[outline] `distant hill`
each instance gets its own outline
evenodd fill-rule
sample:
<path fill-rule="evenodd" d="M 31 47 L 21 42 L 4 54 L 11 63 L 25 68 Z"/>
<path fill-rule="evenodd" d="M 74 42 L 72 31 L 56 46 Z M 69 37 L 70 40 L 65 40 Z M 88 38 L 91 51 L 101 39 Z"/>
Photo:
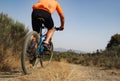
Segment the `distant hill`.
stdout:
<path fill-rule="evenodd" d="M 63 52 L 72 51 L 79 54 L 79 53 L 83 53 L 83 51 L 71 49 L 59 48 L 54 48 L 54 52 L 55 51 Z"/>
<path fill-rule="evenodd" d="M 66 52 L 67 50 L 68 49 L 62 48 L 54 48 L 54 51 Z"/>

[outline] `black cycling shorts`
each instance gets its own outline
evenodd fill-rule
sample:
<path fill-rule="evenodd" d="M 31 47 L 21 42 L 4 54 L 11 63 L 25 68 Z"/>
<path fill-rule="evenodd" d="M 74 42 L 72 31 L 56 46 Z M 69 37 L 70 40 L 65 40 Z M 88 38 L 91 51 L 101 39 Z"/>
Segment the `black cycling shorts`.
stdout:
<path fill-rule="evenodd" d="M 44 10 L 39 9 L 35 9 L 34 11 L 33 9 L 32 16 L 32 26 L 33 30 L 39 33 L 40 29 L 40 27 L 43 25 L 41 24 L 45 24 L 44 25 L 48 30 L 52 28 L 53 26 L 54 28 L 54 23 L 52 17 L 50 13 Z M 39 22 L 41 21 L 37 18 L 43 18 L 45 20 L 44 23 L 43 22 Z"/>

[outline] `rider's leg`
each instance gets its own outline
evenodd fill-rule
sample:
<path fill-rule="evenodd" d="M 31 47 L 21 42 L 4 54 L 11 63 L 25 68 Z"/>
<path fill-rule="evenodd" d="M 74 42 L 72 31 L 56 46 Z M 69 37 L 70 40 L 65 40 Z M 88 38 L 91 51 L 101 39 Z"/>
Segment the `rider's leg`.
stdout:
<path fill-rule="evenodd" d="M 48 29 L 48 33 L 47 31 L 45 42 L 44 40 L 43 45 L 45 47 L 45 51 L 46 50 L 50 51 L 51 50 L 49 42 L 50 42 L 50 40 L 52 37 L 54 33 L 54 27 L 50 29 Z"/>
<path fill-rule="evenodd" d="M 38 44 L 37 45 L 38 41 L 37 43 L 37 38 L 33 36 L 31 38 L 31 42 L 30 49 L 35 50 L 37 48 Z"/>
<path fill-rule="evenodd" d="M 34 46 L 33 50 L 37 48 L 37 46 L 38 46 L 36 37 L 33 37 L 33 42 L 36 42 L 35 46 Z"/>
<path fill-rule="evenodd" d="M 44 42 L 48 44 L 49 44 L 49 42 L 52 37 L 54 33 L 54 27 L 50 28 L 52 29 L 48 29 L 46 36 L 46 38 Z"/>

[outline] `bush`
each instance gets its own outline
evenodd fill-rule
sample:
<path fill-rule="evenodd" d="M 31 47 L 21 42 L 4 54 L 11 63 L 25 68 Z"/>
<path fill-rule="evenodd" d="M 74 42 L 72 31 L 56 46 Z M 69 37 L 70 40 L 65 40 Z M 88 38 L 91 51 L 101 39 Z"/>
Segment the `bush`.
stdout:
<path fill-rule="evenodd" d="M 13 69 L 12 65 L 14 66 L 16 63 L 16 65 L 18 64 L 16 60 L 18 60 L 19 55 L 20 56 L 19 52 L 21 51 L 22 43 L 24 41 L 21 41 L 29 30 L 26 28 L 25 28 L 24 24 L 21 23 L 17 21 L 15 21 L 11 18 L 7 16 L 9 15 L 2 13 L 0 13 L 0 60 L 1 58 L 0 65 L 0 70 L 10 70 L 12 67 Z"/>
<path fill-rule="evenodd" d="M 62 61 L 59 59 L 66 59 L 66 61 L 70 63 L 79 64 L 87 66 L 94 66 L 105 67 L 110 68 L 108 69 L 115 68 L 120 69 L 120 47 L 115 47 L 110 50 L 105 50 L 100 53 L 95 52 L 97 53 L 91 53 L 87 54 L 89 53 L 85 54 L 77 54 L 73 52 L 55 52 L 54 55 L 54 60 L 58 61 Z"/>

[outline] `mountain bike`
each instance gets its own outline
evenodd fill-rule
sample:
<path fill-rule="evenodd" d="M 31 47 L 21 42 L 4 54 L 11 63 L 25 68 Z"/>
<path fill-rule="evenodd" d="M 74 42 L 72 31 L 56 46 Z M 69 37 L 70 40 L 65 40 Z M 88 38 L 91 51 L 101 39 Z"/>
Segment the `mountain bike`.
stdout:
<path fill-rule="evenodd" d="M 26 74 L 31 74 L 34 69 L 36 68 L 39 63 L 41 63 L 39 64 L 43 67 L 45 67 L 51 62 L 53 55 L 53 44 L 51 40 L 50 39 L 49 45 L 50 43 L 50 48 L 49 52 L 47 49 L 46 51 L 44 47 L 43 46 L 43 41 L 45 40 L 46 36 L 45 32 L 44 35 L 42 31 L 44 28 L 45 30 L 45 26 L 41 26 L 43 27 L 40 27 L 40 35 L 37 35 L 39 34 L 35 31 L 31 31 L 26 37 L 24 42 L 23 49 L 21 55 L 21 63 L 22 69 L 25 75 Z M 37 46 L 36 50 L 33 51 L 33 49 L 30 49 L 31 46 L 35 44 L 34 43 L 32 44 L 31 42 L 33 37 L 35 37 L 37 41 Z M 34 56 L 34 59 L 32 63 L 30 61 L 31 57 L 32 59 Z M 60 29 L 55 27 L 56 32 L 58 30 Z"/>

